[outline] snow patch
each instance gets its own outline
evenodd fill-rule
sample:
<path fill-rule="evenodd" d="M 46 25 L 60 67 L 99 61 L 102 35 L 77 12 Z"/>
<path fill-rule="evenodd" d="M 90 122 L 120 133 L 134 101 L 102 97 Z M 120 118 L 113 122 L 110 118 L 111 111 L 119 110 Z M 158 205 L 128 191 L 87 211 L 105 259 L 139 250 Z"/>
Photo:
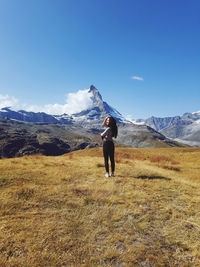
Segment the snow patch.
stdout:
<path fill-rule="evenodd" d="M 2 109 L 0 109 L 0 112 L 8 112 L 6 110 Z"/>
<path fill-rule="evenodd" d="M 128 120 L 128 121 L 134 123 L 132 124 L 141 125 L 145 125 L 145 122 L 142 120 L 138 119 L 138 120 L 133 118 L 132 115 L 131 116 L 130 114 L 126 116 L 125 119 Z"/>
<path fill-rule="evenodd" d="M 192 114 L 196 114 L 200 115 L 200 111 L 196 111 L 198 112 L 192 112 Z"/>

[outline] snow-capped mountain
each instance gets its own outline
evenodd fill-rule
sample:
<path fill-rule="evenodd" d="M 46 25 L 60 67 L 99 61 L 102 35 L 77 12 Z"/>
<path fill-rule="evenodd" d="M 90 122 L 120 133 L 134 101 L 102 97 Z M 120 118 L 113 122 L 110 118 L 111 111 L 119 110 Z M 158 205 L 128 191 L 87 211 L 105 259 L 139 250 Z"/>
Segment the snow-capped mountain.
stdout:
<path fill-rule="evenodd" d="M 88 94 L 91 94 L 92 105 L 93 106 L 89 108 L 78 113 L 72 114 L 72 115 L 74 122 L 82 125 L 86 125 L 90 126 L 91 124 L 95 126 L 99 125 L 99 122 L 104 120 L 104 119 L 107 115 L 111 115 L 112 116 L 120 123 L 130 123 L 130 121 L 126 120 L 118 111 L 103 101 L 102 97 L 98 90 L 97 90 L 92 84 L 88 90 Z"/>
<path fill-rule="evenodd" d="M 13 120 L 25 122 L 32 122 L 28 123 L 18 123 L 19 128 L 26 128 L 31 132 L 34 127 L 46 127 L 45 134 L 49 136 L 50 140 L 55 137 L 55 134 L 60 134 L 54 132 L 56 126 L 58 131 L 62 126 L 66 131 L 66 135 L 75 136 L 78 134 L 85 137 L 92 136 L 101 142 L 100 133 L 103 130 L 102 123 L 107 115 L 111 115 L 117 120 L 119 129 L 119 135 L 116 141 L 123 145 L 135 147 L 160 147 L 183 146 L 182 144 L 168 139 L 163 135 L 148 126 L 144 125 L 140 121 L 140 125 L 136 125 L 129 120 L 123 117 L 117 110 L 106 103 L 97 89 L 92 84 L 89 89 L 84 91 L 84 95 L 89 102 L 88 108 L 84 109 L 80 112 L 72 114 L 52 115 L 41 112 L 36 113 L 32 112 L 28 112 L 24 110 L 14 111 L 9 108 L 4 108 L 0 110 L 0 117 L 7 118 L 12 120 L 2 120 L 2 125 L 8 123 L 11 127 L 11 132 L 15 134 L 16 128 L 14 127 L 15 123 Z M 28 137 L 24 142 L 29 146 L 30 146 Z M 34 149 L 26 153 L 35 153 Z M 56 141 L 60 147 L 61 141 Z M 44 125 L 37 125 L 34 123 L 41 123 Z M 89 146 L 93 145 L 89 140 Z M 54 129 L 52 134 L 50 129 Z M 81 145 L 82 148 L 87 146 Z M 40 130 L 35 134 L 40 133 Z M 64 139 L 64 132 L 62 137 Z M 3 133 L 5 138 L 5 133 Z"/>
<path fill-rule="evenodd" d="M 101 122 L 104 120 L 105 116 L 110 115 L 114 117 L 118 121 L 116 122 L 130 123 L 130 121 L 126 120 L 118 111 L 103 101 L 102 97 L 98 90 L 97 90 L 92 84 L 88 90 L 88 94 L 91 99 L 92 104 L 89 108 L 77 113 L 70 115 L 69 114 L 53 115 L 47 114 L 43 112 L 30 112 L 23 110 L 14 111 L 10 108 L 7 107 L 0 109 L 0 117 L 18 120 L 18 121 L 40 123 L 51 123 L 72 124 L 76 124 L 89 127 L 93 126 L 96 127 L 101 126 Z"/>
<path fill-rule="evenodd" d="M 89 99 L 90 105 L 89 103 L 88 108 L 84 109 L 77 113 L 71 114 L 52 115 L 42 112 L 30 112 L 23 110 L 14 111 L 10 108 L 7 107 L 0 109 L 0 117 L 5 118 L 11 119 L 24 122 L 39 123 L 54 123 L 59 124 L 79 126 L 83 127 L 87 129 L 102 129 L 102 123 L 104 119 L 107 115 L 111 115 L 117 120 L 119 127 L 124 127 L 129 131 L 137 128 L 137 125 L 142 126 L 139 128 L 140 132 L 145 131 L 146 125 L 151 127 L 156 131 L 169 138 L 186 143 L 191 145 L 200 146 L 200 111 L 195 112 L 191 113 L 186 113 L 182 116 L 169 117 L 163 118 L 152 117 L 145 120 L 141 119 L 135 120 L 122 116 L 116 109 L 112 107 L 104 101 L 101 95 L 94 85 L 91 85 L 89 89 L 84 92 L 84 95 L 86 92 L 86 98 Z M 127 127 L 125 126 L 130 124 L 132 127 Z"/>
<path fill-rule="evenodd" d="M 195 121 L 192 124 L 188 125 L 187 125 L 181 129 L 182 131 L 181 135 L 178 137 L 174 139 L 178 141 L 178 142 L 182 142 L 189 145 L 194 146 L 200 146 L 200 119 Z"/>
<path fill-rule="evenodd" d="M 153 117 L 153 116 L 145 120 L 144 119 L 145 124 L 146 124 L 155 129 L 158 131 L 162 131 L 167 128 L 173 125 L 189 125 L 200 119 L 200 112 L 198 111 L 199 112 L 187 113 L 186 113 L 181 116 L 167 117 L 161 118 L 157 117 Z M 173 137 L 176 137 L 176 134 L 173 133 Z"/>
<path fill-rule="evenodd" d="M 24 110 L 21 110 L 15 111 L 8 107 L 6 107 L 1 109 L 0 110 L 0 117 L 5 118 L 11 119 L 19 121 L 27 122 L 50 123 L 54 123 L 58 122 L 54 117 L 50 115 L 43 112 L 37 112 L 39 113 L 32 112 L 28 112 Z"/>
<path fill-rule="evenodd" d="M 152 117 L 145 120 L 144 121 L 145 124 L 151 127 L 168 137 L 185 143 L 191 145 L 200 146 L 200 111 L 195 112 L 191 113 L 186 113 L 181 116 L 169 117 L 162 118 Z"/>
<path fill-rule="evenodd" d="M 136 125 L 145 125 L 149 126 L 167 137 L 176 141 L 184 143 L 193 146 L 200 146 L 200 111 L 196 111 L 198 112 L 186 113 L 181 116 L 167 117 L 162 118 L 153 116 L 147 119 L 133 119 L 130 115 L 126 118 Z"/>

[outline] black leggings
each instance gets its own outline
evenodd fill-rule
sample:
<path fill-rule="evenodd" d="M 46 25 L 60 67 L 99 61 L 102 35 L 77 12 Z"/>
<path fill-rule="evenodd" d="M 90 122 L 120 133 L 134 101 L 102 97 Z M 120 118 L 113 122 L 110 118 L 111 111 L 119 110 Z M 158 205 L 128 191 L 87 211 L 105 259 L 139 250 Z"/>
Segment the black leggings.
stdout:
<path fill-rule="evenodd" d="M 115 167 L 114 154 L 114 143 L 111 141 L 105 141 L 103 144 L 103 151 L 105 166 L 106 172 L 109 172 L 109 165 L 108 160 L 110 157 L 111 165 L 111 169 L 114 174 Z"/>

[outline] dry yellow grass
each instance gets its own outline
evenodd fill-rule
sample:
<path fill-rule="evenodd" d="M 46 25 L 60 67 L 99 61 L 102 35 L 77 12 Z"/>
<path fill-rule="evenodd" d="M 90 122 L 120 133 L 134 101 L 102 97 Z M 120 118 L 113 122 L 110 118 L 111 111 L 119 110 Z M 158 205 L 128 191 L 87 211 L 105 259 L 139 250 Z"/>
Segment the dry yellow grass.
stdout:
<path fill-rule="evenodd" d="M 59 157 L 31 156 L 26 156 L 22 158 L 2 159 L 0 163 L 0 266 L 102 266 L 200 266 L 200 148 L 138 149 L 116 147 L 116 178 L 104 178 L 104 168 L 101 148 L 91 149 L 73 152 Z"/>

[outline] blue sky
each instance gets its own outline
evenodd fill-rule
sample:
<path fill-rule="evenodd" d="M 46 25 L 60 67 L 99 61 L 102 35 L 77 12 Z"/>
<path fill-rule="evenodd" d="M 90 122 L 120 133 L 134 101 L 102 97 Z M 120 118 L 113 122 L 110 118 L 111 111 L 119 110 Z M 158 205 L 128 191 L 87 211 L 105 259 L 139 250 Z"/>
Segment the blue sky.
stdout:
<path fill-rule="evenodd" d="M 163 1 L 157 0 L 68 0 L 0 0 L 0 99 L 6 99 L 23 106 L 58 104 L 62 105 L 66 103 L 66 95 L 88 88 L 91 84 L 95 85 L 102 95 L 105 101 L 124 115 L 130 115 L 134 118 L 146 118 L 152 116 L 172 116 L 200 110 L 200 1 L 170 0 Z M 142 78 L 142 80 L 133 79 L 134 76 Z"/>

